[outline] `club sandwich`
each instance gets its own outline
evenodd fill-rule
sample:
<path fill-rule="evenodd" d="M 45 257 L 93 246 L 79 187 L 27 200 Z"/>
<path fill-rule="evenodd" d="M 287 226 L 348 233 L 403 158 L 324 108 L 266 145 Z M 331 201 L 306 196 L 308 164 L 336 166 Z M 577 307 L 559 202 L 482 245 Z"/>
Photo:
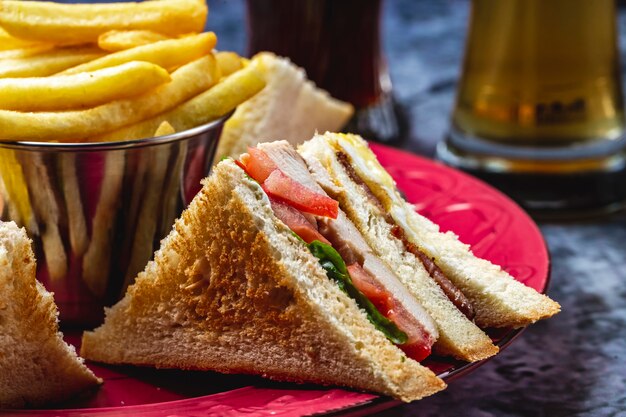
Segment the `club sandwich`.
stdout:
<path fill-rule="evenodd" d="M 340 156 L 329 136 L 317 136 L 300 148 L 300 154 L 286 141 L 259 144 L 237 159 L 224 159 L 203 182 L 203 188 L 181 216 L 155 256 L 118 304 L 107 311 L 105 323 L 93 332 L 84 333 L 81 354 L 88 359 L 108 363 L 257 374 L 279 380 L 339 385 L 381 393 L 406 401 L 419 399 L 445 388 L 445 383 L 421 363 L 433 352 L 469 361 L 485 359 L 499 350 L 478 326 L 483 317 L 491 317 L 479 301 L 493 295 L 479 296 L 468 290 L 448 274 L 449 267 L 427 252 L 421 257 L 417 243 L 411 243 L 410 231 L 398 230 L 404 223 L 394 221 L 371 185 L 368 192 L 366 179 L 359 179 L 361 159 Z M 558 305 L 534 290 L 519 289 L 510 276 L 499 276 L 501 289 L 510 286 L 529 299 L 549 306 L 544 314 L 521 318 L 523 311 L 502 326 L 522 325 L 555 313 Z M 342 188 L 333 171 L 326 167 L 326 151 L 344 171 L 350 190 Z M 344 139 L 358 144 L 366 159 L 373 157 L 366 144 L 355 137 Z M 380 236 L 366 229 L 366 225 L 389 226 Z M 388 174 L 379 166 L 381 178 L 397 191 Z M 494 305 L 518 302 L 495 297 Z M 448 284 L 442 284 L 434 276 L 447 276 Z M 461 255 L 468 259 L 469 249 L 459 242 L 464 251 Z M 354 208 L 365 204 L 368 211 L 362 213 Z M 501 269 L 488 263 L 487 272 Z"/>

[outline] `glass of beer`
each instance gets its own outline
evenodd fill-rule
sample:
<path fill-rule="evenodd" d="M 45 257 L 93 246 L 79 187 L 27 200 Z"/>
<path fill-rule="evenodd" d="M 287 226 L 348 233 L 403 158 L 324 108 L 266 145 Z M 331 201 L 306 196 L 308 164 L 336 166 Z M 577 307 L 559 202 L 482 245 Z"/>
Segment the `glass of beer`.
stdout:
<path fill-rule="evenodd" d="M 289 58 L 297 65 L 305 69 L 308 77 L 334 97 L 352 103 L 357 111 L 348 129 L 365 135 L 369 138 L 387 142 L 397 140 L 400 133 L 391 97 L 391 85 L 385 60 L 382 53 L 380 40 L 382 0 L 247 0 L 248 31 L 249 35 L 248 52 L 250 56 L 261 51 L 270 51 Z"/>
<path fill-rule="evenodd" d="M 528 209 L 540 215 L 587 212 L 615 208 L 626 199 L 626 147 L 624 110 L 617 45 L 615 0 L 473 0 L 462 78 L 459 85 L 450 133 L 438 149 L 439 158 L 488 180 L 510 194 Z"/>

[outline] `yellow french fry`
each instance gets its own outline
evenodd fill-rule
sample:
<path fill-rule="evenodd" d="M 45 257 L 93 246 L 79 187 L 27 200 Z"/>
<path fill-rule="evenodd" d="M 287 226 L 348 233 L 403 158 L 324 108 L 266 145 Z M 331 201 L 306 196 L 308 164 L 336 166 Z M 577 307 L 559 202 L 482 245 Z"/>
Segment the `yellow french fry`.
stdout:
<path fill-rule="evenodd" d="M 154 137 L 164 136 L 172 134 L 176 132 L 176 131 L 168 121 L 163 121 L 158 127 L 154 133 Z"/>
<path fill-rule="evenodd" d="M 126 288 L 149 261 L 154 251 L 153 244 L 157 230 L 157 223 L 161 210 L 165 210 L 165 202 L 161 202 L 161 196 L 166 192 L 163 188 L 165 178 L 172 175 L 167 169 L 173 144 L 166 144 L 162 146 L 155 146 L 147 148 L 138 158 L 131 194 L 131 204 L 126 214 L 134 227 L 134 236 L 130 250 L 130 257 L 123 287 L 122 292 L 126 291 Z M 169 135 L 175 132 L 173 127 L 165 120 L 154 133 L 155 137 Z M 126 232 L 132 233 L 131 229 Z"/>
<path fill-rule="evenodd" d="M 208 10 L 204 1 L 194 0 L 170 0 L 100 4 L 66 4 L 38 1 L 0 0 L 0 25 L 12 36 L 23 39 L 62 44 L 96 43 L 99 35 L 111 30 L 124 30 L 133 29 L 150 30 L 171 36 L 202 31 L 205 23 Z"/>
<path fill-rule="evenodd" d="M 162 122 L 167 120 L 173 127 L 178 132 L 210 122 L 228 113 L 242 103 L 263 89 L 265 85 L 263 74 L 252 64 L 227 77 L 214 86 L 170 111 L 127 127 L 102 135 L 90 138 L 94 141 L 113 141 L 139 139 L 151 136 Z"/>
<path fill-rule="evenodd" d="M 169 73 L 164 69 L 154 64 L 138 61 L 134 61 L 117 66 L 89 72 L 63 76 L 36 77 L 24 78 L 0 78 L 0 109 L 22 111 L 53 111 L 90 108 L 112 101 L 139 95 L 171 80 Z"/>
<path fill-rule="evenodd" d="M 16 49 L 24 48 L 28 48 L 36 46 L 41 46 L 42 44 L 41 42 L 25 40 L 16 38 L 10 35 L 0 26 L 0 51 Z"/>
<path fill-rule="evenodd" d="M 34 222 L 32 208 L 29 196 L 28 188 L 22 167 L 13 150 L 11 149 L 0 148 L 0 176 L 4 185 L 7 196 L 7 202 L 16 208 L 16 214 L 19 218 L 13 219 L 21 226 L 26 226 L 31 232 L 31 224 Z"/>
<path fill-rule="evenodd" d="M 43 226 L 40 231 L 43 252 L 49 276 L 52 281 L 57 281 L 66 277 L 68 268 L 68 260 L 59 226 L 61 213 L 59 205 L 59 200 L 56 189 L 56 183 L 51 175 L 50 168 L 45 162 L 43 154 L 33 153 L 28 158 L 27 163 L 22 164 L 24 174 L 30 190 L 35 190 L 30 195 L 33 209 L 37 219 Z"/>
<path fill-rule="evenodd" d="M 69 69 L 64 71 L 58 75 L 65 75 L 91 71 L 113 66 L 132 61 L 146 61 L 160 66 L 168 70 L 170 70 L 209 54 L 216 45 L 217 39 L 213 32 L 209 32 L 177 39 L 170 39 L 136 47 L 131 49 L 121 51 L 104 56 L 98 59 Z M 161 3 L 157 1 L 154 3 Z"/>
<path fill-rule="evenodd" d="M 92 229 L 91 240 L 82 260 L 82 273 L 83 281 L 95 296 L 102 298 L 106 295 L 109 274 L 111 266 L 111 256 L 113 245 L 114 226 L 118 212 L 119 196 L 122 190 L 126 163 L 124 151 L 113 151 L 106 154 L 104 170 L 104 176 L 98 201 L 92 220 Z"/>
<path fill-rule="evenodd" d="M 55 49 L 32 56 L 19 58 L 10 58 L 0 60 L 0 78 L 44 77 L 101 57 L 104 54 L 101 50 L 91 47 L 81 48 L 69 48 Z"/>
<path fill-rule="evenodd" d="M 168 39 L 168 37 L 162 34 L 156 32 L 145 30 L 129 30 L 127 31 L 113 30 L 100 35 L 98 39 L 98 46 L 102 49 L 111 52 L 116 52 Z"/>
<path fill-rule="evenodd" d="M 254 65 L 234 73 L 213 87 L 171 111 L 165 117 L 177 131 L 188 129 L 209 122 L 227 114 L 240 104 L 256 94 L 265 87 L 265 82 L 262 74 Z"/>
<path fill-rule="evenodd" d="M 83 205 L 81 199 L 79 182 L 76 161 L 76 155 L 73 153 L 62 153 L 60 156 L 60 164 L 62 179 L 63 177 L 62 187 L 67 213 L 67 221 L 69 232 L 69 237 L 72 253 L 75 257 L 80 257 L 84 254 L 88 247 L 89 241 Z"/>
<path fill-rule="evenodd" d="M 177 211 L 178 204 L 180 197 L 180 192 L 181 184 L 180 177 L 188 152 L 188 142 L 186 141 L 179 142 L 177 155 L 172 167 L 169 170 L 167 178 L 163 187 L 164 192 L 163 201 L 163 208 L 160 226 L 160 231 L 163 232 L 170 230 L 178 214 Z"/>
<path fill-rule="evenodd" d="M 6 59 L 21 58 L 26 58 L 32 56 L 38 55 L 46 51 L 53 49 L 55 47 L 52 45 L 47 45 L 43 44 L 41 45 L 29 46 L 29 47 L 0 51 L 0 60 Z"/>
<path fill-rule="evenodd" d="M 244 65 L 241 57 L 237 54 L 233 52 L 224 51 L 220 51 L 215 54 L 219 68 L 220 68 L 222 76 L 227 76 L 241 69 Z"/>
<path fill-rule="evenodd" d="M 171 151 L 171 143 L 164 147 L 149 147 L 139 163 L 147 165 L 147 183 L 143 193 L 131 252 L 122 292 L 133 282 L 138 273 L 142 271 L 154 253 L 153 241 L 155 241 L 159 215 L 162 195 Z M 138 193 L 142 190 L 133 190 Z"/>
<path fill-rule="evenodd" d="M 74 111 L 29 113 L 6 110 L 0 110 L 0 139 L 12 141 L 17 140 L 51 141 L 74 141 L 112 130 L 147 119 L 168 110 L 206 90 L 215 80 L 211 78 L 212 68 L 216 66 L 214 57 L 210 55 L 185 65 L 172 73 L 172 81 L 137 97 L 113 101 L 91 109 Z"/>

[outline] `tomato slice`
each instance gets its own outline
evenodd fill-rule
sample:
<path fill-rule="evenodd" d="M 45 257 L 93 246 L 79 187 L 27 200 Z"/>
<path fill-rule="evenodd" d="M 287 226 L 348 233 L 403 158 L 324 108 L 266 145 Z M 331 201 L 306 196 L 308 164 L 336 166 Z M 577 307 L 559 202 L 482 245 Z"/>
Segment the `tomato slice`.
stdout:
<path fill-rule="evenodd" d="M 398 346 L 406 355 L 406 356 L 419 362 L 424 360 L 431 355 L 432 351 L 431 346 L 420 341 L 413 344 L 409 338 L 409 341 L 404 344 Z"/>
<path fill-rule="evenodd" d="M 385 317 L 387 312 L 392 306 L 392 300 L 389 294 L 379 284 L 375 282 L 372 276 L 357 263 L 347 266 L 348 271 L 351 279 L 356 288 L 366 296 Z"/>
<path fill-rule="evenodd" d="M 312 224 L 304 215 L 294 208 L 288 205 L 274 199 L 270 199 L 273 211 L 277 218 L 282 221 L 295 233 L 307 243 L 310 243 L 317 240 L 330 245 L 330 242 L 321 235 L 318 231 L 316 225 Z"/>
<path fill-rule="evenodd" d="M 407 334 L 408 338 L 407 342 L 397 346 L 404 351 L 407 356 L 419 362 L 423 360 L 431 354 L 432 346 L 434 342 L 433 338 L 423 329 L 419 323 L 416 323 L 415 319 L 408 314 L 401 306 L 395 304 L 385 315 L 388 319 L 394 322 L 398 328 Z"/>
<path fill-rule="evenodd" d="M 408 339 L 406 343 L 397 346 L 409 357 L 419 362 L 423 360 L 431 354 L 431 348 L 434 341 L 430 336 L 414 318 L 383 288 L 375 281 L 373 277 L 358 264 L 355 263 L 347 267 L 350 276 L 354 284 L 376 307 L 383 315 L 390 320 L 402 331 L 407 334 Z"/>
<path fill-rule="evenodd" d="M 247 174 L 261 184 L 268 195 L 289 205 L 302 212 L 328 217 L 336 219 L 338 214 L 338 202 L 327 196 L 311 190 L 283 173 L 265 152 L 259 149 L 248 147 L 248 153 L 243 155 L 237 163 L 241 167 L 245 170 Z"/>
<path fill-rule="evenodd" d="M 234 160 L 235 164 L 242 169 L 245 173 L 249 175 L 246 168 L 245 164 L 242 161 L 238 160 Z"/>
<path fill-rule="evenodd" d="M 242 156 L 241 161 L 246 166 L 246 172 L 254 179 L 260 183 L 264 182 L 274 170 L 278 169 L 276 165 L 267 155 L 264 151 L 256 148 L 249 147 L 247 155 Z"/>
<path fill-rule="evenodd" d="M 267 194 L 301 211 L 317 215 L 336 219 L 338 214 L 338 202 L 327 196 L 313 191 L 284 174 L 280 169 L 275 169 L 265 180 L 263 187 Z"/>

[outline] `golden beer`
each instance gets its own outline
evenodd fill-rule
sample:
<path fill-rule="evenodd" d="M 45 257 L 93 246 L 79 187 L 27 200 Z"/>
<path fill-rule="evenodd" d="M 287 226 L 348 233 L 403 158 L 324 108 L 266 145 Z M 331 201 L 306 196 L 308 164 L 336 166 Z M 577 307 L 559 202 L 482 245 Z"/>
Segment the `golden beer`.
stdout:
<path fill-rule="evenodd" d="M 438 149 L 438 156 L 448 163 L 461 167 L 494 183 L 514 197 L 528 209 L 586 208 L 609 204 L 626 197 L 624 178 L 626 154 L 625 123 L 617 42 L 616 7 L 614 0 L 473 0 L 465 58 L 449 135 Z M 589 188 L 588 194 L 581 190 L 581 186 Z"/>
<path fill-rule="evenodd" d="M 466 57 L 453 122 L 459 130 L 485 139 L 513 144 L 540 146 L 555 146 L 587 141 L 610 140 L 619 138 L 625 129 L 616 35 L 615 4 L 612 0 L 477 0 L 473 4 L 470 34 L 467 42 Z"/>

